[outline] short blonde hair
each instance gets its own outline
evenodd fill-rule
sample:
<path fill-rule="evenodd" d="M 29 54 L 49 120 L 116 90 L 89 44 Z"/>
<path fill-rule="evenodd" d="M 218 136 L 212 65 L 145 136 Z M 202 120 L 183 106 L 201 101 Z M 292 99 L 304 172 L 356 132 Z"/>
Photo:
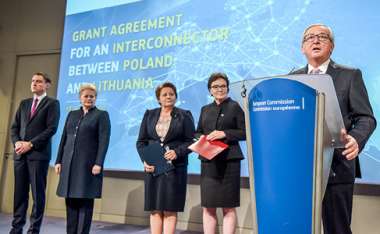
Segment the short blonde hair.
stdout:
<path fill-rule="evenodd" d="M 95 85 L 91 83 L 84 83 L 80 86 L 79 95 L 81 95 L 84 90 L 91 90 L 95 92 L 95 96 L 97 96 L 97 90 Z"/>

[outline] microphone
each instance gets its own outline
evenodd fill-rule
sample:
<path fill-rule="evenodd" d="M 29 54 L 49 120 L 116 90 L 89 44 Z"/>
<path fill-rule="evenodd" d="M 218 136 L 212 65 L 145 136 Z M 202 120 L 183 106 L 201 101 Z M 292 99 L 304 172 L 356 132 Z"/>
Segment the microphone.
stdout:
<path fill-rule="evenodd" d="M 288 74 L 290 74 L 295 71 L 295 67 L 293 67 Z"/>

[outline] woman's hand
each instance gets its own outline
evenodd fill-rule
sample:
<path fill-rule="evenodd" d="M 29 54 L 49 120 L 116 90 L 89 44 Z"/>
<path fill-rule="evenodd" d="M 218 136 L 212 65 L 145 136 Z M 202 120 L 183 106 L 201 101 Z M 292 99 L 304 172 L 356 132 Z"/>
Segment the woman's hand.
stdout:
<path fill-rule="evenodd" d="M 92 168 L 92 173 L 93 175 L 97 175 L 101 173 L 102 167 L 98 165 L 94 165 Z"/>
<path fill-rule="evenodd" d="M 210 141 L 221 139 L 225 138 L 226 137 L 226 133 L 225 135 L 224 131 L 221 131 L 215 130 L 213 131 L 209 134 L 207 135 L 206 139 Z"/>
<path fill-rule="evenodd" d="M 56 164 L 54 168 L 57 175 L 59 175 L 61 172 L 61 164 Z"/>
<path fill-rule="evenodd" d="M 153 167 L 155 166 L 148 165 L 144 160 L 144 171 L 149 173 L 153 173 L 155 168 Z"/>
<path fill-rule="evenodd" d="M 177 157 L 176 152 L 173 150 L 169 150 L 165 152 L 164 157 L 165 159 L 171 161 L 176 159 Z"/>

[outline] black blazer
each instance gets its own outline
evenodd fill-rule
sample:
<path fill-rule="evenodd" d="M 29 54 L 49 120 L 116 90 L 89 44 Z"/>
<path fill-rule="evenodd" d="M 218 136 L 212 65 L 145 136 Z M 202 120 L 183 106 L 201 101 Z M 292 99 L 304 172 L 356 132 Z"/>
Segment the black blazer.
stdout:
<path fill-rule="evenodd" d="M 355 138 L 359 146 L 360 151 L 364 148 L 365 144 L 376 127 L 376 121 L 373 114 L 372 108 L 369 101 L 367 91 L 363 80 L 361 71 L 358 69 L 351 68 L 337 64 L 331 60 L 326 73 L 332 77 L 345 126 L 349 134 Z M 334 151 L 334 155 L 330 174 L 329 183 L 353 183 L 356 177 L 361 177 L 359 158 L 349 161 L 341 154 L 343 150 L 339 149 Z M 307 74 L 308 65 L 294 72 L 293 74 Z"/>
<path fill-rule="evenodd" d="M 207 135 L 215 130 L 220 130 L 225 132 L 226 136 L 222 141 L 230 146 L 214 159 L 219 160 L 241 159 L 245 158 L 244 157 L 240 148 L 239 141 L 246 139 L 245 123 L 244 113 L 238 103 L 230 98 L 228 98 L 218 106 L 215 102 L 202 107 L 200 116 L 196 132 L 196 136 L 198 137 L 201 135 Z M 207 161 L 207 159 L 199 155 L 200 160 Z"/>
<path fill-rule="evenodd" d="M 72 111 L 68 114 L 63 131 L 56 161 L 56 164 L 61 164 L 61 171 L 57 191 L 57 195 L 62 197 L 79 198 L 101 198 L 102 184 L 103 173 L 95 176 L 92 173 L 92 168 L 95 164 L 103 167 L 104 162 L 109 143 L 111 127 L 108 112 L 100 110 L 94 107 L 84 116 L 82 109 Z"/>
<path fill-rule="evenodd" d="M 29 160 L 51 160 L 51 138 L 56 132 L 58 126 L 60 113 L 59 102 L 55 99 L 47 96 L 42 99 L 37 108 L 36 113 L 31 119 L 30 115 L 33 98 L 26 99 L 22 100 L 16 113 L 15 118 L 11 126 L 11 138 L 14 145 L 17 141 L 31 141 L 34 147 L 28 152 L 22 155 L 14 154 L 14 159 L 19 161 L 23 155 Z"/>
<path fill-rule="evenodd" d="M 187 147 L 193 142 L 194 132 L 194 123 L 192 115 L 190 111 L 174 107 L 171 113 L 172 118 L 169 129 L 165 138 L 163 142 L 162 141 L 163 146 L 168 146 L 176 152 L 177 159 L 173 160 L 173 166 L 186 166 L 188 163 L 188 155 L 191 151 Z M 142 161 L 141 154 L 142 149 L 151 142 L 160 142 L 160 137 L 158 136 L 155 128 L 160 116 L 161 108 L 157 108 L 152 110 L 147 110 L 144 115 L 140 128 L 139 135 L 136 144 L 137 150 L 139 154 Z"/>

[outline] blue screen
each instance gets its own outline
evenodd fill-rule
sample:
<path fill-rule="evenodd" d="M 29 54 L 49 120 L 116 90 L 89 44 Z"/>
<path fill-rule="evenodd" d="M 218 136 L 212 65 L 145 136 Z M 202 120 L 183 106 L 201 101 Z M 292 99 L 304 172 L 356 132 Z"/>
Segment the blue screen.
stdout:
<path fill-rule="evenodd" d="M 143 170 L 142 165 L 136 150 L 135 145 L 142 117 L 146 109 L 159 107 L 154 92 L 156 86 L 166 81 L 173 82 L 177 87 L 178 94 L 177 107 L 191 110 L 197 123 L 201 106 L 213 101 L 207 90 L 207 79 L 212 72 L 219 71 L 225 72 L 232 82 L 250 78 L 287 74 L 291 69 L 306 66 L 306 61 L 300 50 L 303 30 L 312 23 L 323 23 L 331 26 L 335 34 L 335 48 L 332 58 L 338 63 L 361 68 L 375 114 L 378 117 L 380 105 L 380 71 L 378 63 L 380 17 L 377 11 L 380 5 L 377 1 L 331 1 L 323 0 L 317 1 L 301 0 L 289 1 L 257 0 L 171 0 L 141 1 L 125 0 L 101 1 L 68 0 L 67 4 L 58 91 L 62 112 L 58 134 L 54 137 L 54 151 L 56 155 L 60 136 L 68 111 L 80 107 L 78 91 L 81 83 L 94 83 L 98 89 L 97 107 L 109 111 L 112 125 L 111 141 L 105 164 L 107 169 L 128 170 Z M 377 129 L 361 154 L 361 162 L 363 178 L 360 182 L 371 183 L 380 183 L 380 157 L 379 144 L 380 133 Z M 189 157 L 189 173 L 199 173 L 199 162 L 196 155 L 192 154 Z M 243 160 L 242 175 L 248 175 L 247 162 Z"/>

